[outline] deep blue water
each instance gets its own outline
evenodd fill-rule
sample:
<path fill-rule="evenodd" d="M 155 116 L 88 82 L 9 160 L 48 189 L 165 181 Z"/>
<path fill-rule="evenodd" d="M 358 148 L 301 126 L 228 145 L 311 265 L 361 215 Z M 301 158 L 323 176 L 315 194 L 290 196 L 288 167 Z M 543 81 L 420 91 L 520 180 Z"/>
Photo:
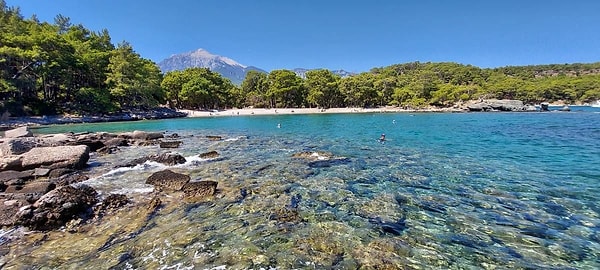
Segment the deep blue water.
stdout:
<path fill-rule="evenodd" d="M 381 226 L 382 235 L 359 237 L 370 248 L 372 241 L 399 241 L 394 252 L 407 251 L 395 264 L 413 267 L 488 268 L 495 266 L 513 268 L 575 268 L 592 269 L 600 267 L 600 204 L 597 199 L 600 192 L 600 108 L 572 107 L 573 112 L 519 113 L 399 113 L 291 115 L 171 119 L 167 120 L 56 126 L 39 129 L 40 133 L 98 131 L 120 132 L 135 130 L 164 131 L 171 133 L 202 135 L 219 135 L 229 138 L 244 136 L 244 141 L 218 149 L 226 156 L 229 168 L 252 171 L 229 173 L 222 167 L 217 171 L 232 178 L 240 177 L 239 186 L 247 185 L 249 177 L 255 182 L 277 180 L 276 185 L 288 185 L 286 193 L 301 194 L 302 200 L 296 202 L 307 217 L 334 214 L 334 220 L 350 228 L 376 230 L 380 220 L 403 222 L 397 229 Z M 311 172 L 295 179 L 299 165 L 289 160 L 290 153 L 302 151 L 323 151 L 348 158 L 349 162 L 313 168 Z M 274 255 L 285 251 L 265 248 L 264 253 L 274 265 L 295 266 L 294 262 L 285 264 Z M 257 165 L 275 164 L 268 176 L 257 175 Z M 311 234 L 299 229 L 284 236 L 291 238 L 302 233 Z M 196 151 L 194 143 L 179 151 Z M 388 140 L 381 144 L 378 139 L 383 132 Z M 315 264 L 330 267 L 326 259 Z M 316 229 L 310 226 L 323 221 L 317 219 L 306 227 Z M 287 254 L 293 257 L 304 252 Z M 363 252 L 375 252 L 377 248 Z"/>

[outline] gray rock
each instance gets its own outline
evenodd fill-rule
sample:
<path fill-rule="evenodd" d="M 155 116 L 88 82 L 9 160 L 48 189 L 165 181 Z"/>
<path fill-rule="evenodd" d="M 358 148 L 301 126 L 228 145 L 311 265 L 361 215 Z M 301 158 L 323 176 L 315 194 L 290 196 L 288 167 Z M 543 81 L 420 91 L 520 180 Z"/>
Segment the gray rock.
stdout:
<path fill-rule="evenodd" d="M 19 127 L 14 129 L 5 131 L 4 137 L 7 138 L 11 138 L 28 137 L 32 137 L 33 135 L 27 126 L 22 126 L 24 127 Z"/>
<path fill-rule="evenodd" d="M 84 167 L 89 159 L 89 147 L 82 145 L 75 146 L 38 147 L 34 148 L 20 156 L 22 156 L 21 163 L 22 170 L 31 169 L 43 166 L 53 169 L 58 168 L 67 168 L 80 169 Z"/>
<path fill-rule="evenodd" d="M 182 189 L 190 180 L 190 176 L 183 174 L 174 172 L 170 170 L 159 171 L 154 173 L 148 177 L 145 183 L 153 185 L 159 189 L 168 189 L 177 191 Z"/>
<path fill-rule="evenodd" d="M 491 99 L 487 100 L 471 103 L 466 106 L 469 111 L 527 111 L 529 107 L 525 106 L 523 102 L 519 100 L 504 100 Z"/>
<path fill-rule="evenodd" d="M 6 156 L 7 155 L 19 155 L 28 151 L 32 149 L 37 146 L 38 143 L 35 137 L 20 137 L 18 138 L 11 138 L 6 140 L 2 143 L 0 143 L 0 155 Z"/>
<path fill-rule="evenodd" d="M 126 167 L 132 167 L 141 164 L 145 163 L 147 161 L 152 161 L 171 166 L 173 165 L 186 163 L 186 161 L 185 157 L 181 156 L 182 155 L 176 153 L 166 152 L 167 153 L 163 153 L 156 155 L 150 155 L 146 157 L 136 159 L 124 165 Z"/>

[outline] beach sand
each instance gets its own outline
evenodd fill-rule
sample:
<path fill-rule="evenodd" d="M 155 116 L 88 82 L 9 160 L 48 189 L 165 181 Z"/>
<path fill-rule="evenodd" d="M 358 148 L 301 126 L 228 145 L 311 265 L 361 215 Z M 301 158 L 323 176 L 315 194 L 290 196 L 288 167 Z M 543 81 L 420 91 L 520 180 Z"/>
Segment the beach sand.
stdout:
<path fill-rule="evenodd" d="M 254 108 L 232 109 L 216 111 L 177 110 L 179 111 L 187 113 L 189 117 L 205 117 L 228 116 L 240 116 L 263 115 L 272 115 L 307 114 L 316 114 L 339 113 L 377 113 L 400 112 L 437 112 L 460 111 L 455 109 L 455 110 L 434 108 L 417 110 L 409 110 L 397 107 L 364 108 L 355 108 L 349 107 L 347 108 L 332 108 L 328 109 L 310 108 L 276 108 L 278 109 Z"/>

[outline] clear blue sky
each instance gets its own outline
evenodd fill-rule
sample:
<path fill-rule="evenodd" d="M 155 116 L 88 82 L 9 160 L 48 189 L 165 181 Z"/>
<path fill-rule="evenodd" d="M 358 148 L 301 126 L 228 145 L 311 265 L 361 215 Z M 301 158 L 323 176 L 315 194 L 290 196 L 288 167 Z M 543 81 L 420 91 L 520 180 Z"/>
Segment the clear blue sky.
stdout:
<path fill-rule="evenodd" d="M 245 65 L 253 65 L 268 71 L 275 69 L 312 68 L 344 69 L 355 72 L 367 71 L 372 68 L 413 61 L 432 62 L 449 61 L 485 67 L 516 65 L 586 62 L 600 62 L 600 1 L 594 0 L 464 0 L 427 0 L 419 1 L 383 0 L 376 1 L 340 0 L 186 0 L 149 0 L 143 1 L 107 0 L 5 0 L 9 6 L 19 6 L 25 18 L 35 13 L 40 20 L 52 22 L 57 13 L 70 17 L 72 22 L 96 31 L 107 28 L 115 44 L 127 40 L 141 56 L 157 62 L 174 54 L 204 48 L 212 53 L 229 57 Z"/>

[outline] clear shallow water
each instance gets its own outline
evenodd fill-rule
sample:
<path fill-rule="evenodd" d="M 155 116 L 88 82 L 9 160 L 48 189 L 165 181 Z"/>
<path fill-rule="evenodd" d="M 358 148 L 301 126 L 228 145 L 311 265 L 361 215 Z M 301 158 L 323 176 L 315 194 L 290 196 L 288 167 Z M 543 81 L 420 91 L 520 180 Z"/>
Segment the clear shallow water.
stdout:
<path fill-rule="evenodd" d="M 190 174 L 193 178 L 219 181 L 219 194 L 209 201 L 198 203 L 182 203 L 176 195 L 162 198 L 166 206 L 148 221 L 139 209 L 132 209 L 81 234 L 54 233 L 40 246 L 22 247 L 24 255 L 8 260 L 7 267 L 40 266 L 75 268 L 94 267 L 187 269 L 234 268 L 373 268 L 383 266 L 394 268 L 467 268 L 594 269 L 600 267 L 600 204 L 597 200 L 600 189 L 600 111 L 587 106 L 570 113 L 488 113 L 344 114 L 195 118 L 134 122 L 59 126 L 41 129 L 43 133 L 56 132 L 149 130 L 180 134 L 184 143 L 177 151 L 188 157 L 214 149 L 222 155 L 216 160 L 196 159 L 170 169 Z M 147 175 L 167 167 L 151 164 L 129 170 L 108 172 L 111 165 L 162 150 L 153 146 L 127 149 L 115 155 L 92 157 L 91 163 L 105 166 L 91 168 L 98 177 L 87 182 L 104 194 L 112 192 L 126 193 L 137 201 L 146 201 L 151 187 L 144 184 Z M 348 160 L 317 167 L 291 155 L 304 151 L 325 151 Z M 295 197 L 300 220 L 283 222 L 272 219 L 277 210 L 292 205 Z M 204 135 L 222 135 L 226 140 L 216 142 L 207 140 Z M 384 132 L 389 140 L 383 145 L 376 140 Z M 240 200 L 240 189 L 247 190 L 248 196 Z M 76 248 L 79 252 L 59 252 Z"/>

